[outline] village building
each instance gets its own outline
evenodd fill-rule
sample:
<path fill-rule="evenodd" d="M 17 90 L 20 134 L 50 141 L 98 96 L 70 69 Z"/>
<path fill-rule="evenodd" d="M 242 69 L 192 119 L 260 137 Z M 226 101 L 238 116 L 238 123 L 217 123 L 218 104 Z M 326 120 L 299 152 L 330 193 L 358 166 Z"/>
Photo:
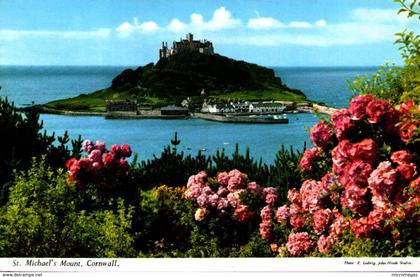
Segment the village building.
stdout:
<path fill-rule="evenodd" d="M 137 104 L 135 101 L 123 100 L 107 100 L 106 103 L 106 112 L 136 112 L 137 110 Z"/>
<path fill-rule="evenodd" d="M 206 55 L 213 55 L 214 53 L 213 43 L 211 41 L 203 40 L 193 40 L 193 34 L 190 33 L 186 35 L 186 39 L 180 39 L 180 41 L 173 41 L 173 47 L 169 48 L 167 42 L 162 42 L 162 47 L 159 51 L 159 58 L 167 58 L 171 56 L 186 50 L 193 50 Z"/>
<path fill-rule="evenodd" d="M 188 116 L 189 114 L 189 110 L 186 108 L 175 106 L 171 105 L 173 106 L 170 106 L 162 107 L 160 111 L 161 113 L 161 115 L 170 116 Z"/>
<path fill-rule="evenodd" d="M 282 113 L 285 109 L 285 105 L 280 103 L 262 103 L 258 102 L 260 103 L 251 103 L 249 106 L 249 112 L 252 113 Z"/>

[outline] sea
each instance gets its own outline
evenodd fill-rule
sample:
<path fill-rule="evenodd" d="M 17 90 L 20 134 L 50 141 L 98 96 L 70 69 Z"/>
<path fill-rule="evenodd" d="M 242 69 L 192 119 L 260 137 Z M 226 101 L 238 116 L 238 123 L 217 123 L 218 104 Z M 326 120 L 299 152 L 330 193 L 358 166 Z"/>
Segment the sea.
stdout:
<path fill-rule="evenodd" d="M 305 144 L 310 147 L 308 129 L 319 121 L 315 115 L 306 114 L 288 114 L 289 124 L 240 124 L 215 122 L 198 119 L 106 119 L 100 116 L 70 116 L 43 114 L 39 117 L 43 123 L 43 127 L 49 134 L 62 135 L 67 130 L 71 138 L 76 138 L 80 135 L 84 139 L 104 141 L 107 145 L 128 143 L 141 160 L 151 159 L 155 156 L 159 157 L 164 147 L 168 146 L 176 131 L 181 142 L 177 148 L 185 154 L 196 155 L 199 151 L 206 155 L 213 155 L 219 150 L 229 155 L 233 153 L 237 144 L 240 152 L 244 154 L 248 147 L 252 157 L 268 164 L 273 162 L 279 149 L 283 146 L 289 149 L 302 150 Z M 109 87 L 113 78 L 125 69 L 136 67 L 116 66 L 0 66 L 0 97 L 6 97 L 18 107 L 45 103 L 49 101 L 71 97 Z M 372 75 L 379 67 L 272 67 L 276 73 L 288 87 L 302 90 L 309 99 L 322 102 L 331 107 L 340 108 L 347 106 L 352 94 L 347 85 L 358 75 Z"/>

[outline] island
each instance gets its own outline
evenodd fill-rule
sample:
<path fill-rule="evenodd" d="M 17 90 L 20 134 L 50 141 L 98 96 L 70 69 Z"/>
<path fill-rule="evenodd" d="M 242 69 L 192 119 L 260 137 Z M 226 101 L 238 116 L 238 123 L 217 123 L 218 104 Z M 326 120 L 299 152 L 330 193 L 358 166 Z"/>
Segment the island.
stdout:
<path fill-rule="evenodd" d="M 282 117 L 274 117 L 270 119 L 267 115 L 296 111 L 307 111 L 312 104 L 301 91 L 287 87 L 272 69 L 243 61 L 238 61 L 215 53 L 213 43 L 207 40 L 194 40 L 193 34 L 187 34 L 186 38 L 174 42 L 171 48 L 166 42 L 162 42 L 162 46 L 159 50 L 159 59 L 156 64 L 152 63 L 133 69 L 126 69 L 113 79 L 110 87 L 75 97 L 61 100 L 53 101 L 37 107 L 43 112 L 52 113 L 104 115 L 108 117 L 167 118 L 196 117 L 227 122 L 234 122 L 237 116 L 239 122 L 278 123 L 288 122 Z"/>

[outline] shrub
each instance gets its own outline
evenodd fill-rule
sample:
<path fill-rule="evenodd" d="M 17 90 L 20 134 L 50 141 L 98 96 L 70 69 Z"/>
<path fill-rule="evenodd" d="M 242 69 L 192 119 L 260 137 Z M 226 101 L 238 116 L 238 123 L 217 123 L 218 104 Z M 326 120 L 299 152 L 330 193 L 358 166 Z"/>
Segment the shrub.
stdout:
<path fill-rule="evenodd" d="M 369 95 L 355 97 L 348 108 L 340 110 L 331 116 L 331 124 L 322 121 L 311 129 L 311 138 L 315 148 L 305 150 L 301 163 L 303 170 L 312 170 L 316 163 L 322 162 L 326 164 L 324 175 L 320 180 L 306 179 L 300 189 L 289 190 L 288 197 L 290 204 L 278 208 L 276 217 L 279 224 L 289 224 L 293 229 L 289 236 L 286 245 L 289 254 L 293 256 L 310 255 L 314 251 L 327 255 L 333 252 L 337 255 L 356 255 L 353 247 L 342 247 L 342 241 L 361 244 L 366 240 L 368 244 L 360 250 L 362 254 L 382 255 L 377 251 L 391 255 L 404 255 L 418 254 L 418 242 L 416 235 L 420 198 L 418 167 L 419 163 L 418 151 L 419 139 L 418 129 L 419 123 L 419 107 L 412 102 L 402 103 L 398 109 L 393 108 L 387 101 L 377 99 Z M 269 233 L 272 221 L 265 223 L 263 217 L 263 227 L 262 238 L 272 243 Z M 342 251 L 337 251 L 337 244 L 341 246 Z"/>
<path fill-rule="evenodd" d="M 8 257 L 16 256 L 23 257 L 113 257 L 120 256 L 127 257 L 135 254 L 131 245 L 133 240 L 129 232 L 131 225 L 131 210 L 124 207 L 122 199 L 118 201 L 117 212 L 103 211 L 88 212 L 78 209 L 82 200 L 80 194 L 75 187 L 67 186 L 66 175 L 62 170 L 54 171 L 46 163 L 44 158 L 37 160 L 33 159 L 31 167 L 25 172 L 16 174 L 15 183 L 10 192 L 10 198 L 7 204 L 1 208 L 0 219 L 0 250 L 1 256 Z"/>

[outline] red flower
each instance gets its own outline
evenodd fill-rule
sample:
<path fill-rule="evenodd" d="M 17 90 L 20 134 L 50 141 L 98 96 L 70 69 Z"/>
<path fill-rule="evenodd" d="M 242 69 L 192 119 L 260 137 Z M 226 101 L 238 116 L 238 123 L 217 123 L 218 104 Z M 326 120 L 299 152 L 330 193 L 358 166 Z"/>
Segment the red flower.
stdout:
<path fill-rule="evenodd" d="M 114 159 L 114 155 L 110 153 L 105 153 L 102 158 L 102 161 L 105 167 L 108 167 L 113 163 Z"/>
<path fill-rule="evenodd" d="M 365 118 L 366 116 L 366 107 L 373 99 L 372 95 L 368 94 L 367 95 L 363 95 L 355 96 L 351 101 L 348 109 L 351 115 L 353 120 L 360 120 Z"/>
<path fill-rule="evenodd" d="M 366 112 L 368 116 L 368 121 L 371 123 L 378 123 L 384 120 L 392 113 L 393 109 L 389 102 L 383 99 L 372 99 L 374 100 L 370 101 L 366 107 Z"/>
<path fill-rule="evenodd" d="M 407 142 L 409 142 L 410 141 L 412 136 L 413 136 L 414 131 L 418 128 L 415 124 L 405 123 L 407 124 L 401 124 L 399 130 L 400 137 L 402 141 Z"/>
<path fill-rule="evenodd" d="M 342 109 L 340 110 L 335 112 L 331 117 L 332 122 L 333 124 L 333 128 L 336 136 L 338 140 L 341 140 L 345 138 L 346 134 L 353 130 L 355 126 L 354 122 L 351 120 L 351 116 L 350 112 L 346 109 Z"/>
<path fill-rule="evenodd" d="M 365 139 L 360 142 L 353 145 L 350 150 L 350 154 L 353 160 L 360 160 L 371 163 L 378 155 L 378 150 L 375 143 L 372 139 Z"/>
<path fill-rule="evenodd" d="M 119 145 L 115 144 L 111 146 L 110 151 L 110 152 L 116 156 L 119 156 L 117 157 L 121 156 L 121 147 Z"/>
<path fill-rule="evenodd" d="M 409 113 L 411 113 L 411 110 L 416 106 L 413 100 L 409 100 L 401 104 L 399 108 L 399 112 L 401 115 Z"/>
<path fill-rule="evenodd" d="M 234 216 L 241 222 L 247 222 L 253 217 L 254 213 L 245 205 L 238 205 L 234 212 Z"/>
<path fill-rule="evenodd" d="M 330 142 L 332 138 L 332 131 L 330 127 L 327 122 L 323 121 L 321 121 L 321 122 L 312 127 L 310 131 L 310 138 L 313 144 L 318 147 L 324 148 L 328 142 Z"/>
<path fill-rule="evenodd" d="M 124 145 L 121 145 L 121 151 L 122 157 L 123 157 L 127 158 L 131 156 L 132 152 L 130 145 L 126 144 L 122 144 Z"/>
<path fill-rule="evenodd" d="M 301 228 L 305 226 L 306 220 L 302 215 L 292 215 L 290 218 L 290 223 L 293 228 L 297 229 Z"/>
<path fill-rule="evenodd" d="M 350 152 L 352 148 L 352 144 L 347 140 L 343 140 L 332 150 L 333 172 L 337 174 L 341 174 L 346 170 L 346 166 L 351 163 L 352 156 L 351 158 Z"/>
<path fill-rule="evenodd" d="M 332 218 L 332 213 L 330 209 L 321 209 L 317 211 L 316 211 L 313 216 L 313 227 L 316 234 L 320 235 L 328 228 Z"/>
<path fill-rule="evenodd" d="M 320 151 L 318 148 L 310 148 L 305 151 L 301 159 L 300 163 L 300 167 L 303 171 L 307 172 L 311 171 L 316 160 L 319 157 Z"/>
<path fill-rule="evenodd" d="M 413 163 L 408 164 L 406 163 L 402 164 L 400 164 L 396 169 L 403 178 L 407 180 L 411 180 L 417 174 L 416 167 Z"/>
<path fill-rule="evenodd" d="M 72 167 L 78 163 L 78 160 L 76 158 L 72 158 L 70 159 L 66 162 L 65 167 L 69 170 L 71 170 Z"/>
<path fill-rule="evenodd" d="M 313 243 L 309 236 L 310 235 L 306 232 L 299 232 L 301 233 L 297 233 L 293 234 L 293 233 L 289 234 L 288 239 L 286 246 L 290 254 L 294 256 L 302 256 L 307 253 L 309 252 L 313 245 Z"/>
<path fill-rule="evenodd" d="M 401 150 L 399 151 L 393 152 L 391 156 L 391 160 L 395 163 L 402 164 L 406 163 L 410 163 L 412 161 L 413 157 L 414 156 L 407 151 L 405 150 Z"/>

